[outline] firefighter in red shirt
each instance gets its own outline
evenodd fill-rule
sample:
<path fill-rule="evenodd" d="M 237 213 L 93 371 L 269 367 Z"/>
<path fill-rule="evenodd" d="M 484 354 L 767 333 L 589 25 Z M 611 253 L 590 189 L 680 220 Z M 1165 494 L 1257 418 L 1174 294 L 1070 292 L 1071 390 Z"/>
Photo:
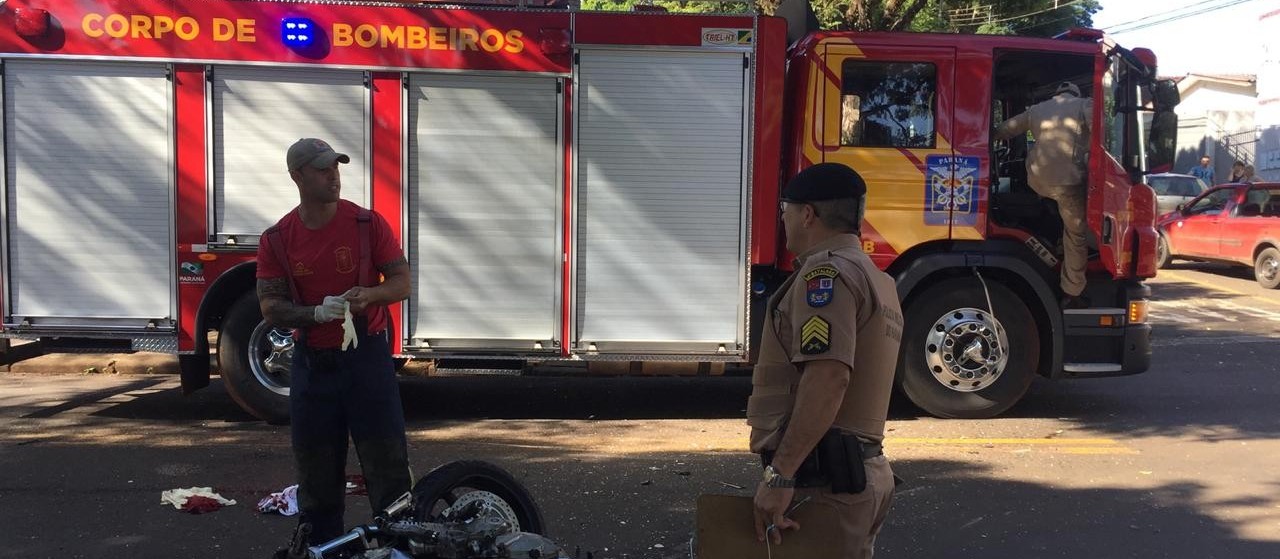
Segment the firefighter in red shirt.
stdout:
<path fill-rule="evenodd" d="M 258 249 L 257 292 L 264 317 L 275 326 L 295 329 L 295 350 L 291 374 L 290 404 L 292 441 L 299 487 L 300 522 L 312 524 L 310 540 L 314 545 L 342 534 L 348 433 L 356 448 L 374 510 L 381 510 L 411 488 L 403 414 L 389 341 L 389 314 L 385 306 L 407 298 L 411 290 L 409 266 L 386 221 L 379 215 L 340 198 L 341 183 L 338 165 L 351 160 L 322 140 L 304 137 L 287 151 L 288 170 L 299 191 L 300 204 L 263 233 Z M 348 308 L 353 317 L 355 338 L 349 348 L 344 342 L 344 318 Z"/>

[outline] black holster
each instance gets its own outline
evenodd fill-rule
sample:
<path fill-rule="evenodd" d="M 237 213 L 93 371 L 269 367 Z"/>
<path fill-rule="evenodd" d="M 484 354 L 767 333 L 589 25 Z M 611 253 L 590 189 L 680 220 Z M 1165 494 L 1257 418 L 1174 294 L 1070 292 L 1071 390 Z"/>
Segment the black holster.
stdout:
<path fill-rule="evenodd" d="M 863 444 L 855 435 L 842 433 L 832 428 L 822 438 L 813 452 L 818 458 L 820 465 L 825 471 L 830 482 L 832 493 L 841 494 L 856 494 L 866 490 L 867 480 L 864 459 Z"/>
<path fill-rule="evenodd" d="M 856 435 L 833 428 L 826 432 L 819 442 L 798 468 L 795 475 L 797 488 L 831 486 L 832 493 L 858 494 L 866 489 L 867 479 L 864 460 L 877 456 L 883 453 L 881 444 L 862 443 Z M 772 462 L 773 452 L 767 451 L 762 453 L 762 460 L 766 466 Z"/>

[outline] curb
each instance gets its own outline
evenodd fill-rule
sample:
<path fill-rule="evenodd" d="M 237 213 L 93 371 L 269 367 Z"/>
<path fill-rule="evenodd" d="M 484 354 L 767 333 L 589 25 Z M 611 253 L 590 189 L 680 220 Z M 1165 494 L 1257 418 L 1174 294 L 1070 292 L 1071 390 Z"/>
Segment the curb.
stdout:
<path fill-rule="evenodd" d="M 178 359 L 176 355 L 138 352 L 130 354 L 108 353 L 75 354 L 57 353 L 37 356 L 7 365 L 3 369 L 13 373 L 40 374 L 179 374 Z"/>

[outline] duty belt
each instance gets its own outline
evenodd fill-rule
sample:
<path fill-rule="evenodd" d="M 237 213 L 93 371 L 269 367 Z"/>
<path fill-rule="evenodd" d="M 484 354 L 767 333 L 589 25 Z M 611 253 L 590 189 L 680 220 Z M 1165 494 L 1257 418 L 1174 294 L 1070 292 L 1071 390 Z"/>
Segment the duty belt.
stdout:
<path fill-rule="evenodd" d="M 830 485 L 830 480 L 819 460 L 818 453 L 815 448 L 805 459 L 796 471 L 796 487 L 801 488 L 820 487 Z M 861 446 L 864 461 L 876 457 L 883 455 L 883 445 L 879 443 L 870 443 L 862 442 Z M 775 451 L 763 451 L 761 454 L 762 466 L 767 466 L 771 464 Z"/>

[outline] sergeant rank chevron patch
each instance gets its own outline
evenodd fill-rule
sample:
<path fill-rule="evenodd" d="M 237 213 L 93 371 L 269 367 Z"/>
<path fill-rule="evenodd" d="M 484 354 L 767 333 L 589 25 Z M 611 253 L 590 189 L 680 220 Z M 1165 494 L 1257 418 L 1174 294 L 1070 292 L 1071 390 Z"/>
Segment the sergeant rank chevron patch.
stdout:
<path fill-rule="evenodd" d="M 830 325 L 826 320 L 819 316 L 813 316 L 806 321 L 802 327 L 801 332 L 801 353 L 808 355 L 820 354 L 828 351 L 830 344 Z"/>

